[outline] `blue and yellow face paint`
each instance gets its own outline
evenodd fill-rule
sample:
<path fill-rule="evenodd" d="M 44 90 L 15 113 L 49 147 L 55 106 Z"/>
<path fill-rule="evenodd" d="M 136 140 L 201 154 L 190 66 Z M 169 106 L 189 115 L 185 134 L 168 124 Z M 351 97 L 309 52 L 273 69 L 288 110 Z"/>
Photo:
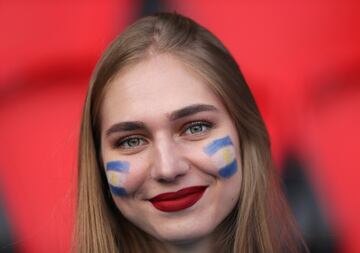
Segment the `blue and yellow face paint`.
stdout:
<path fill-rule="evenodd" d="M 125 188 L 123 187 L 126 176 L 129 170 L 129 163 L 125 161 L 121 161 L 117 160 L 115 161 L 111 161 L 106 164 L 106 173 L 110 189 L 112 193 L 118 196 L 126 196 L 127 192 Z"/>
<path fill-rule="evenodd" d="M 222 138 L 214 140 L 208 145 L 204 148 L 204 152 L 209 155 L 216 165 L 219 175 L 224 178 L 229 178 L 234 175 L 237 171 L 237 163 L 235 149 L 230 137 L 227 136 Z"/>

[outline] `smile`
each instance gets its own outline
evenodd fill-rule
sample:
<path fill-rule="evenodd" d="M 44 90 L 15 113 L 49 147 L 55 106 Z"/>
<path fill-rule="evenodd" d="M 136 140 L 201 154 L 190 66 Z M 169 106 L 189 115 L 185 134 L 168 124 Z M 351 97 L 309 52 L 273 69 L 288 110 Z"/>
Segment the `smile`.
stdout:
<path fill-rule="evenodd" d="M 193 186 L 195 187 L 190 187 L 182 189 L 176 192 L 172 192 L 160 194 L 149 200 L 156 209 L 166 212 L 174 212 L 182 210 L 190 207 L 200 200 L 207 187 L 208 186 Z"/>

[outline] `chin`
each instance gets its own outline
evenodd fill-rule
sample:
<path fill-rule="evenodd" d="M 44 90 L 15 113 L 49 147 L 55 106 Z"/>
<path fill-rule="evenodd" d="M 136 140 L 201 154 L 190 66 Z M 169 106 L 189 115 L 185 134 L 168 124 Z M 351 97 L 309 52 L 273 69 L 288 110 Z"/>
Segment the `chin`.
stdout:
<path fill-rule="evenodd" d="M 193 223 L 183 224 L 175 222 L 170 222 L 173 224 L 161 224 L 161 227 L 158 227 L 156 231 L 147 231 L 159 240 L 165 242 L 179 244 L 188 243 L 186 242 L 196 241 L 206 237 L 210 235 L 214 230 L 216 226 L 215 224 L 199 224 Z"/>
<path fill-rule="evenodd" d="M 164 235 L 158 235 L 157 239 L 163 242 L 174 244 L 184 244 L 195 241 L 200 240 L 208 235 L 208 233 L 204 233 L 192 232 L 185 233 L 177 231 L 176 232 L 174 231 L 173 233 L 169 233 Z"/>

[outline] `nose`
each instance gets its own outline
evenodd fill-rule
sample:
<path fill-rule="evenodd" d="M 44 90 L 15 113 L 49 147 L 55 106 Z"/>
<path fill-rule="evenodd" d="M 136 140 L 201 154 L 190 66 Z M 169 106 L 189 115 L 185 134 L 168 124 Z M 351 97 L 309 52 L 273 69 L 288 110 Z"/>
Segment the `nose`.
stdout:
<path fill-rule="evenodd" d="M 151 169 L 151 177 L 157 181 L 168 182 L 172 182 L 176 180 L 180 177 L 186 174 L 190 169 L 190 164 L 187 160 L 183 155 L 178 145 L 175 141 L 170 138 L 164 138 L 158 141 L 155 146 L 154 150 L 153 161 L 153 165 Z"/>

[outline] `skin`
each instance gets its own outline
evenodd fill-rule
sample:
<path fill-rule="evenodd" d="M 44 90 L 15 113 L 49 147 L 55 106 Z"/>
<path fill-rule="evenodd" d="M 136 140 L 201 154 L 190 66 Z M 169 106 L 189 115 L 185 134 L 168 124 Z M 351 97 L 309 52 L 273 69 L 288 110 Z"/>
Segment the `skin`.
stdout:
<path fill-rule="evenodd" d="M 124 196 L 113 195 L 114 200 L 121 213 L 130 221 L 140 228 L 161 241 L 172 252 L 210 252 L 212 238 L 215 229 L 233 209 L 239 197 L 241 181 L 240 155 L 238 136 L 234 124 L 221 101 L 198 75 L 172 55 L 156 55 L 122 71 L 113 79 L 105 95 L 101 110 L 101 153 L 105 166 L 107 162 L 117 160 L 129 162 L 129 169 L 122 183 L 128 194 Z M 195 205 L 180 211 L 168 213 L 156 209 L 148 200 L 161 193 L 172 192 L 185 188 L 200 185 L 208 186 L 202 197 Z M 237 171 L 227 179 L 218 175 L 219 158 L 211 157 L 203 149 L 215 140 L 226 136 L 230 137 L 233 144 L 230 148 L 234 151 L 231 158 L 237 160 Z M 181 109 L 205 104 L 198 110 L 185 115 L 175 114 Z M 139 129 L 130 128 L 124 129 L 124 122 L 136 122 Z"/>

